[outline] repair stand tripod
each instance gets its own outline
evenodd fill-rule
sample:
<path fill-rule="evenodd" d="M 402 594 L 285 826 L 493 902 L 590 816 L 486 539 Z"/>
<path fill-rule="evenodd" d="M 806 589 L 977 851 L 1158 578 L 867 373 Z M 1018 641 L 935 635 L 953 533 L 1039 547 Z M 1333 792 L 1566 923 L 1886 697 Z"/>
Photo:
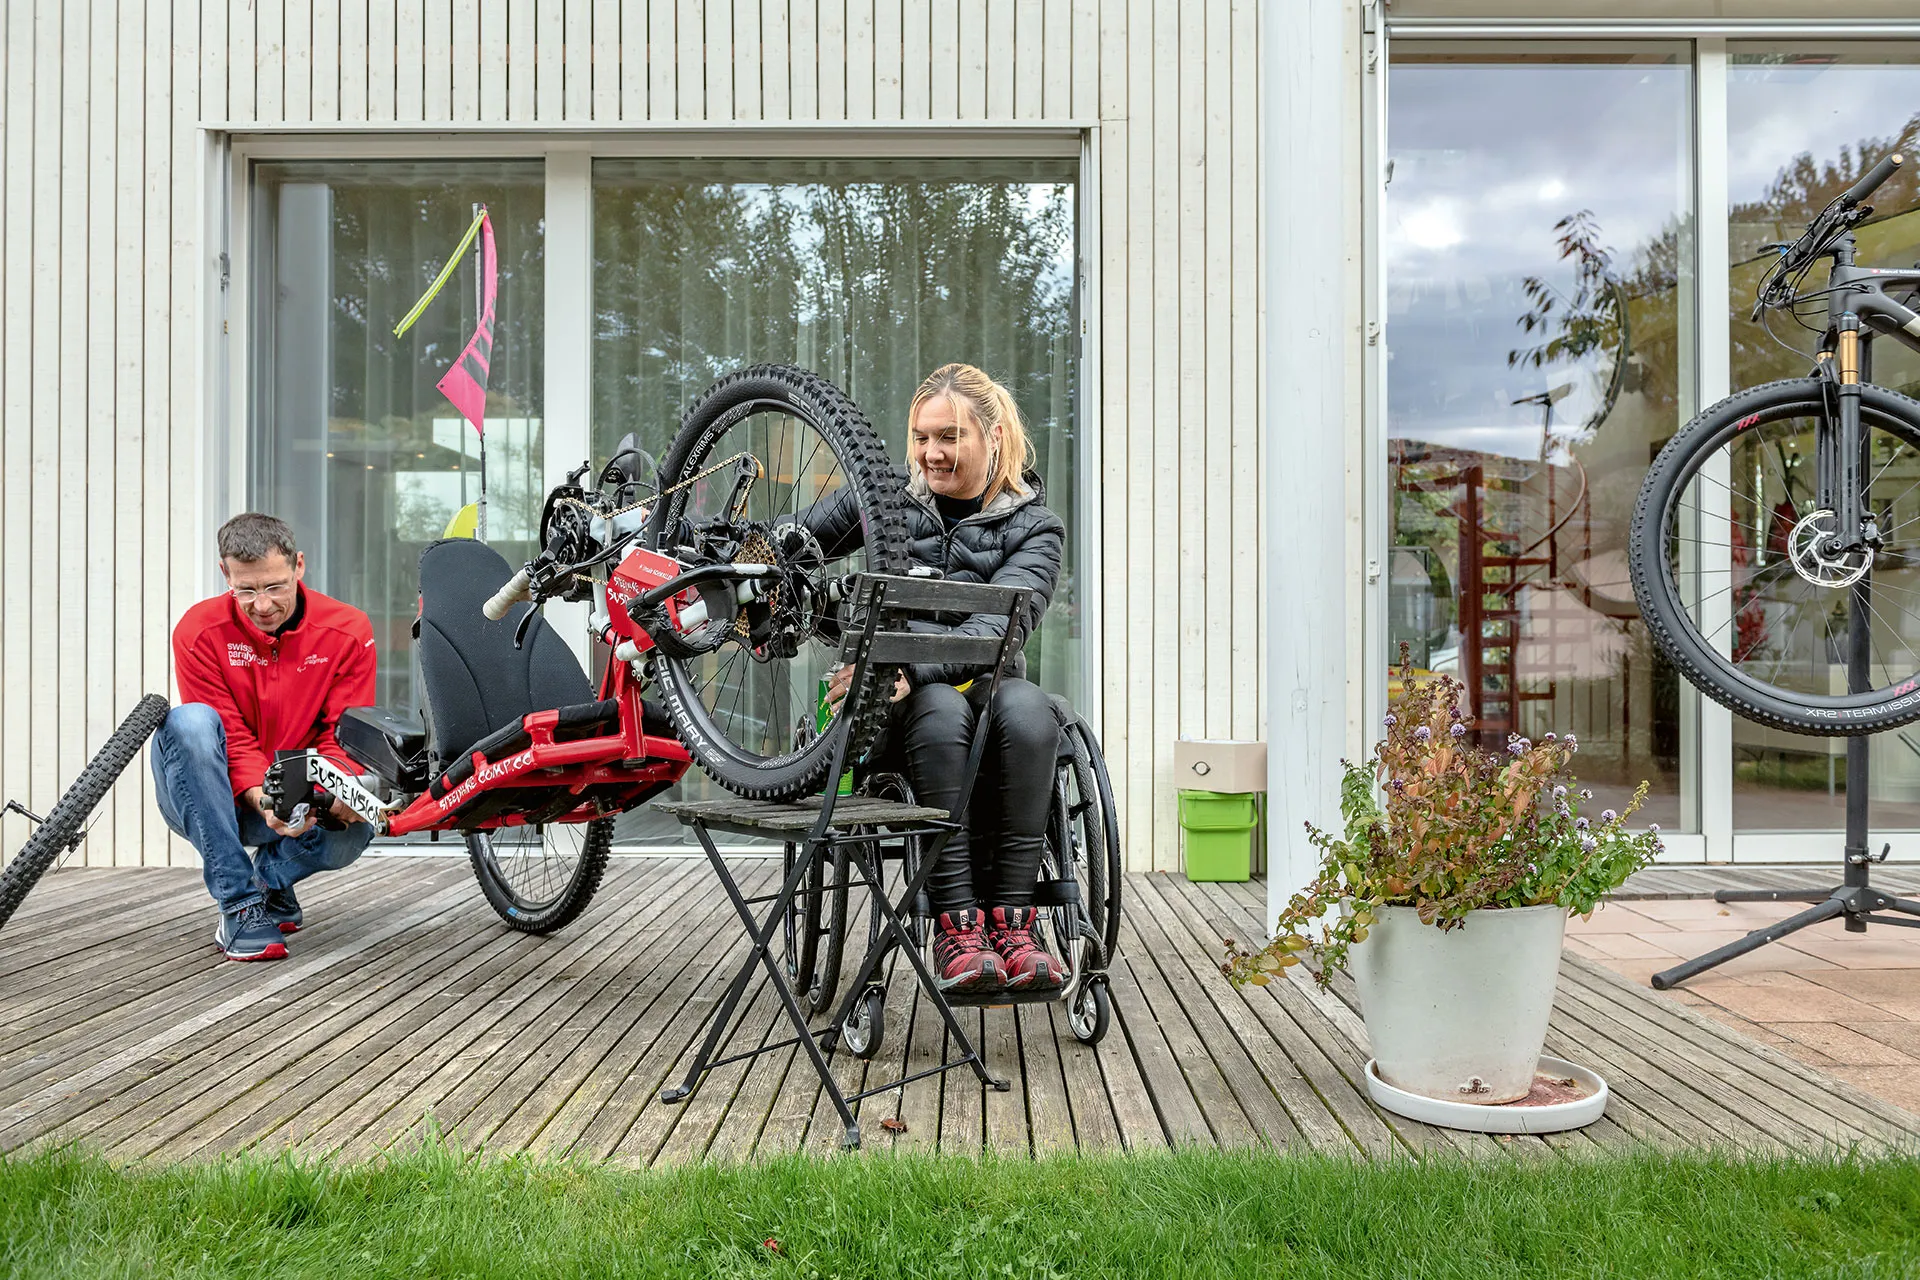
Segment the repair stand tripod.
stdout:
<path fill-rule="evenodd" d="M 1870 886 L 1869 864 L 1886 859 L 1886 847 L 1876 856 L 1868 852 L 1869 737 L 1863 735 L 1848 739 L 1846 754 L 1846 821 L 1843 882 L 1829 891 L 1757 890 L 1717 890 L 1715 902 L 1760 901 L 1803 901 L 1818 904 L 1785 919 L 1749 933 L 1746 937 L 1652 975 L 1652 987 L 1664 990 L 1731 959 L 1817 923 L 1842 916 L 1849 932 L 1865 932 L 1868 922 L 1920 928 L 1920 902 L 1894 897 Z M 1847 646 L 1848 691 L 1865 692 L 1869 687 L 1871 573 L 1850 588 Z"/>

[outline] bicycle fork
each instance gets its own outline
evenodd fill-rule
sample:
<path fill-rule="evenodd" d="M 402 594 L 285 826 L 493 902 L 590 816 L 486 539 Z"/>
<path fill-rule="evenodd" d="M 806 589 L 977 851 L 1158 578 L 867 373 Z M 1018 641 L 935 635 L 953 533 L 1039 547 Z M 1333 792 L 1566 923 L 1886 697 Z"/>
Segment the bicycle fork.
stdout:
<path fill-rule="evenodd" d="M 1878 528 L 1865 494 L 1869 461 L 1865 454 L 1865 437 L 1861 423 L 1862 344 L 1858 316 L 1848 311 L 1840 317 L 1834 353 L 1829 357 L 1823 353 L 1822 366 L 1832 380 L 1829 396 L 1830 418 L 1816 445 L 1818 506 L 1834 513 L 1833 538 L 1824 551 L 1834 556 L 1863 551 L 1879 541 Z"/>

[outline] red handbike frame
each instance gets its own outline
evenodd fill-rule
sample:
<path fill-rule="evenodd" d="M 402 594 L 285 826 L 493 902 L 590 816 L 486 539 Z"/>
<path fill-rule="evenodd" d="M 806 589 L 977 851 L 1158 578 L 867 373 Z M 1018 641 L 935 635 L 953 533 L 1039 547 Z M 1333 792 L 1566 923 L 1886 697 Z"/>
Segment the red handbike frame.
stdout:
<path fill-rule="evenodd" d="M 624 606 L 634 596 L 673 577 L 682 567 L 669 557 L 635 547 L 599 587 L 608 608 L 608 623 L 595 638 L 614 650 L 599 686 L 599 700 L 616 702 L 617 730 L 609 734 L 561 739 L 563 708 L 524 714 L 512 749 L 492 759 L 487 748 L 498 732 L 483 740 L 398 810 L 379 801 L 354 774 L 314 752 L 306 752 L 305 771 L 309 782 L 346 803 L 384 835 L 400 836 L 424 831 L 492 829 L 528 825 L 528 813 L 538 812 L 540 824 L 586 822 L 625 812 L 681 779 L 693 757 L 677 737 L 648 732 L 640 680 L 633 670 L 639 655 L 654 646 L 651 638 L 632 622 Z M 467 815 L 481 798 L 514 787 L 538 794 L 540 802 L 523 808 L 500 808 L 477 819 Z M 669 616 L 679 625 L 682 611 L 699 600 L 698 589 L 691 588 L 667 600 Z M 574 808 L 553 812 L 554 792 L 563 787 L 580 799 Z"/>

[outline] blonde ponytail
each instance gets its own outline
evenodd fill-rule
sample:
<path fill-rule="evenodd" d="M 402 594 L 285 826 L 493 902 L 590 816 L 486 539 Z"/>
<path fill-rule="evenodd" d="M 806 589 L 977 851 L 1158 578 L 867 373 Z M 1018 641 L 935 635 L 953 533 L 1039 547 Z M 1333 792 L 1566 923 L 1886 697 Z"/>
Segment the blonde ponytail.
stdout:
<path fill-rule="evenodd" d="M 940 396 L 946 397 L 957 415 L 966 414 L 989 441 L 989 481 L 982 495 L 983 508 L 1008 489 L 1023 494 L 1028 491 L 1022 475 L 1034 464 L 1034 450 L 1015 402 L 1006 388 L 972 365 L 952 363 L 936 369 L 921 385 L 909 403 L 908 422 L 914 422 L 923 403 Z M 996 429 L 999 435 L 998 444 L 991 443 Z"/>

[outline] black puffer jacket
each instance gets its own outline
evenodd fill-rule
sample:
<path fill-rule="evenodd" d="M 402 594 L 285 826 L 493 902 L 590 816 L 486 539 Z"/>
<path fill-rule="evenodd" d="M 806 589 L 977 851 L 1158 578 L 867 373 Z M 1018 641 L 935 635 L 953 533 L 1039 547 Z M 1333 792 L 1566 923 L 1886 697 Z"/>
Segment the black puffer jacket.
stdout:
<path fill-rule="evenodd" d="M 1044 505 L 1044 487 L 1031 470 L 1023 478 L 1029 492 L 1005 491 L 979 512 L 947 529 L 922 478 L 904 481 L 910 562 L 939 570 L 949 580 L 1029 588 L 1026 634 L 1035 631 L 1057 585 L 1066 533 L 1061 519 Z M 844 489 L 809 507 L 801 518 L 829 556 L 841 556 L 861 545 L 863 534 L 852 492 Z M 910 621 L 911 629 L 997 637 L 1005 634 L 1005 616 L 958 614 Z M 952 664 L 920 664 L 907 668 L 908 679 L 916 686 L 938 683 L 961 684 L 985 669 Z M 1024 677 L 1024 654 L 1016 654 L 1007 674 Z"/>

